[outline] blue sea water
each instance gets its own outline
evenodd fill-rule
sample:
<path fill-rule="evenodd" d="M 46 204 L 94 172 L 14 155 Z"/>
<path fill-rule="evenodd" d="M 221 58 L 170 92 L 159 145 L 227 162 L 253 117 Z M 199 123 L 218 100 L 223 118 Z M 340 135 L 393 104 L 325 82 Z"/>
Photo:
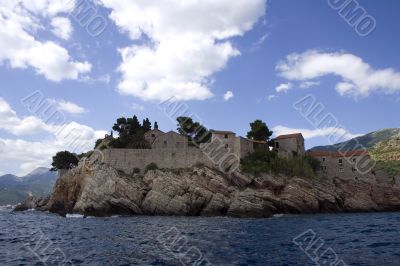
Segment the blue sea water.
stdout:
<path fill-rule="evenodd" d="M 339 265 L 400 265 L 400 213 L 350 214 L 311 215 L 297 216 L 280 216 L 268 219 L 252 219 L 181 217 L 116 217 L 104 218 L 60 217 L 56 215 L 31 211 L 20 213 L 13 213 L 8 209 L 1 209 L 0 214 L 0 265 L 222 265 L 330 265 L 333 261 Z"/>

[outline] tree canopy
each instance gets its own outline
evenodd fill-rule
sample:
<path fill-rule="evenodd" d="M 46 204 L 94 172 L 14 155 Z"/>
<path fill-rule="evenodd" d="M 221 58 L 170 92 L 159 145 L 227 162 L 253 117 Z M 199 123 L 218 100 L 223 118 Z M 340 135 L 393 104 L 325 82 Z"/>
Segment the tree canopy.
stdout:
<path fill-rule="evenodd" d="M 177 118 L 178 126 L 177 130 L 180 134 L 188 137 L 189 141 L 191 141 L 197 144 L 204 143 L 209 141 L 211 137 L 211 133 L 206 127 L 202 125 L 198 122 L 194 122 L 192 118 L 188 117 L 183 117 L 183 116 Z"/>
<path fill-rule="evenodd" d="M 150 144 L 144 139 L 144 134 L 152 129 L 152 124 L 148 118 L 144 119 L 141 124 L 135 114 L 132 118 L 126 118 L 124 117 L 118 118 L 112 128 L 115 131 L 119 133 L 119 136 L 111 141 L 110 146 L 114 148 L 132 148 L 139 149 L 144 148 L 142 149 L 150 148 Z"/>
<path fill-rule="evenodd" d="M 247 134 L 247 138 L 258 141 L 268 141 L 272 135 L 274 131 L 270 131 L 266 123 L 260 120 L 255 120 L 254 122 L 250 123 L 250 127 L 251 129 Z"/>
<path fill-rule="evenodd" d="M 62 152 L 59 152 L 54 156 L 53 157 L 52 167 L 51 171 L 55 171 L 63 169 L 71 169 L 76 166 L 78 165 L 79 160 L 77 155 L 72 153 L 68 151 L 60 151 Z"/>

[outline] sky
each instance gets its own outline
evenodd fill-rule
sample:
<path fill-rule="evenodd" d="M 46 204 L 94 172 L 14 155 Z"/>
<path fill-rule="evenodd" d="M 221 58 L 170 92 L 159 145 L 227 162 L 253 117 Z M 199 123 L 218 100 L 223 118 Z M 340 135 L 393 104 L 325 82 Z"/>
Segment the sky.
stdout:
<path fill-rule="evenodd" d="M 165 131 L 176 129 L 176 115 L 188 115 L 211 129 L 235 131 L 238 135 L 245 136 L 251 122 L 257 119 L 264 120 L 275 135 L 300 132 L 305 136 L 306 148 L 331 144 L 384 128 L 399 127 L 398 118 L 400 99 L 400 35 L 398 31 L 400 2 L 395 0 L 378 1 L 370 0 L 347 1 L 341 0 L 234 0 L 205 1 L 201 0 L 37 0 L 2 0 L 0 6 L 0 174 L 10 173 L 22 176 L 40 166 L 49 167 L 53 155 L 58 151 L 67 150 L 79 153 L 93 148 L 95 140 L 109 132 L 117 117 L 137 115 L 141 119 L 148 118 Z"/>

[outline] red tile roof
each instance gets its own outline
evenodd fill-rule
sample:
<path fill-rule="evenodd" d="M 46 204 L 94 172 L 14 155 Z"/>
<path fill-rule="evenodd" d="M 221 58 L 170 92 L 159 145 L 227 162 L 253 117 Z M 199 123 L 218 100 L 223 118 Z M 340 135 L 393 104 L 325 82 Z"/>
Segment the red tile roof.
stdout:
<path fill-rule="evenodd" d="M 296 138 L 300 136 L 303 137 L 301 133 L 293 133 L 295 134 L 291 134 L 281 135 L 275 138 L 275 140 L 287 139 L 292 138 Z"/>
<path fill-rule="evenodd" d="M 355 151 L 336 152 L 324 151 L 310 151 L 306 154 L 312 157 L 347 157 L 358 156 L 369 155 L 369 152 L 366 150 L 357 150 Z"/>

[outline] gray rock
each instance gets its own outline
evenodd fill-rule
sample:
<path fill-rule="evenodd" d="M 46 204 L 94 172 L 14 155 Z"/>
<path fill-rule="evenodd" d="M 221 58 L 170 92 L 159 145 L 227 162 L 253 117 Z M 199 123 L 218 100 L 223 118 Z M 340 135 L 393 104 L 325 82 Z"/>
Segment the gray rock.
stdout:
<path fill-rule="evenodd" d="M 100 162 L 92 162 L 89 168 L 87 162 L 69 171 L 58 179 L 53 193 L 49 199 L 35 202 L 31 199 L 23 205 L 29 208 L 36 207 L 41 210 L 46 210 L 64 215 L 68 213 L 79 213 L 85 215 L 105 216 L 118 214 L 137 215 L 219 216 L 250 217 L 268 217 L 278 213 L 305 213 L 367 211 L 395 211 L 400 210 L 400 188 L 384 184 L 379 184 L 360 181 L 335 179 L 329 180 L 298 178 L 290 178 L 282 176 L 263 175 L 256 177 L 240 173 L 226 175 L 205 167 L 200 167 L 192 169 L 148 171 L 144 176 L 136 175 L 128 175 Z"/>

